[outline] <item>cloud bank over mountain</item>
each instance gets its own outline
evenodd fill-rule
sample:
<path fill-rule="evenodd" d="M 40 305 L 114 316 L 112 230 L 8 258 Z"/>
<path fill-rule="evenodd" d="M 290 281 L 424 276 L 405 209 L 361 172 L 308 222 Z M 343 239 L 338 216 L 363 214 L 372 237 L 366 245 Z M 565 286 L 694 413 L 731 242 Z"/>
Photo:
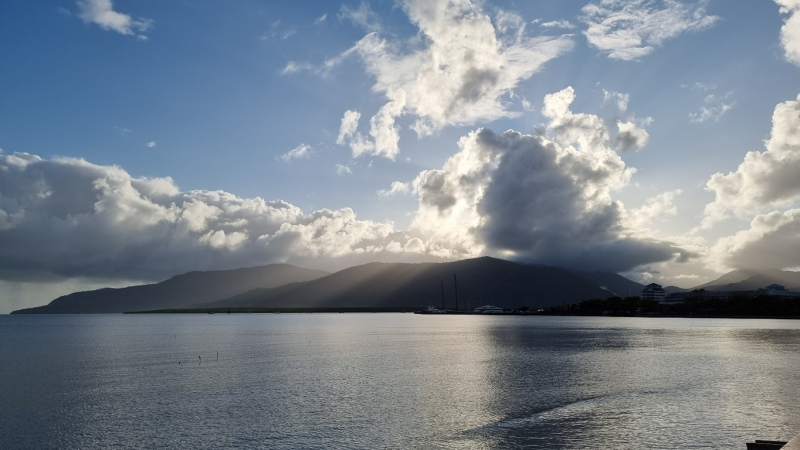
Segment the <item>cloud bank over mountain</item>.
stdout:
<path fill-rule="evenodd" d="M 678 214 L 674 201 L 681 190 L 660 192 L 638 208 L 627 208 L 615 194 L 630 184 L 635 169 L 626 165 L 621 156 L 626 149 L 644 146 L 648 132 L 627 118 L 607 122 L 597 115 L 572 112 L 576 92 L 569 87 L 544 97 L 542 113 L 548 120 L 535 135 L 510 130 L 499 133 L 481 127 L 458 140 L 458 151 L 439 169 L 422 170 L 411 183 L 397 181 L 377 193 L 383 198 L 410 192 L 419 199 L 410 228 L 401 231 L 392 224 L 359 219 L 351 208 L 306 212 L 286 201 L 243 198 L 224 191 L 181 191 L 170 178 L 136 178 L 119 167 L 98 165 L 76 158 L 47 159 L 24 153 L 0 154 L 0 281 L 44 281 L 70 278 L 105 279 L 118 283 L 128 280 L 158 280 L 189 270 L 232 268 L 278 262 L 334 269 L 369 261 L 436 261 L 490 255 L 508 259 L 583 269 L 625 272 L 672 263 L 679 271 L 682 264 L 735 268 L 769 267 L 792 268 L 799 266 L 800 210 L 796 209 L 800 198 L 800 98 L 776 105 L 772 133 L 763 152 L 749 152 L 736 172 L 714 174 L 706 185 L 715 197 L 707 206 L 699 232 L 729 217 L 752 218 L 750 227 L 709 243 L 696 236 L 659 237 L 652 228 L 658 219 Z"/>
<path fill-rule="evenodd" d="M 800 266 L 800 215 L 800 209 L 795 208 L 783 212 L 775 211 L 769 213 L 757 215 L 752 221 L 749 228 L 738 232 L 731 236 L 724 237 L 711 248 L 711 261 L 719 266 L 740 269 L 752 269 L 775 268 L 798 270 Z"/>
<path fill-rule="evenodd" d="M 569 88 L 545 97 L 543 114 L 550 119 L 545 135 L 526 135 L 512 130 L 499 134 L 483 128 L 459 140 L 460 152 L 447 160 L 442 170 L 424 170 L 413 183 L 421 204 L 413 224 L 438 242 L 460 243 L 468 253 L 486 253 L 512 259 L 592 270 L 625 271 L 642 264 L 688 257 L 682 250 L 668 243 L 634 236 L 635 232 L 623 221 L 628 213 L 620 202 L 613 200 L 611 193 L 629 184 L 634 169 L 627 167 L 613 147 L 616 137 L 611 132 L 599 116 L 571 112 L 569 108 L 575 97 L 573 89 Z"/>
<path fill-rule="evenodd" d="M 585 269 L 617 270 L 637 280 L 677 284 L 707 281 L 732 268 L 799 268 L 800 150 L 800 0 L 733 2 L 702 0 L 579 0 L 552 2 L 495 2 L 483 0 L 349 0 L 333 4 L 276 5 L 249 1 L 234 7 L 206 1 L 188 11 L 154 2 L 111 0 L 70 0 L 52 6 L 14 1 L 9 12 L 14 39 L 7 42 L 6 89 L 2 104 L 0 167 L 0 303 L 45 301 L 58 292 L 162 279 L 192 269 L 222 269 L 279 262 L 330 270 L 370 261 L 439 261 L 484 255 Z M 209 179 L 225 191 L 207 191 Z"/>
<path fill-rule="evenodd" d="M 350 208 L 305 213 L 295 206 L 282 201 L 266 201 L 260 198 L 245 199 L 223 191 L 180 191 L 170 178 L 135 178 L 119 167 L 95 165 L 81 159 L 61 158 L 49 160 L 23 153 L 0 156 L 0 279 L 23 280 L 75 277 L 157 280 L 189 270 L 231 268 L 277 262 L 313 263 L 318 266 L 344 256 L 376 261 L 418 246 L 412 238 L 396 232 L 390 224 L 359 220 Z"/>
<path fill-rule="evenodd" d="M 673 245 L 641 236 L 623 222 L 630 212 L 610 194 L 628 184 L 634 169 L 625 166 L 615 147 L 616 137 L 631 131 L 622 125 L 615 136 L 598 116 L 571 112 L 569 108 L 575 93 L 571 87 L 545 97 L 543 114 L 550 119 L 545 135 L 526 135 L 513 131 L 498 134 L 483 128 L 460 139 L 459 150 L 440 170 L 423 170 L 412 184 L 420 205 L 409 230 L 398 230 L 391 224 L 358 219 L 351 208 L 305 212 L 286 201 L 242 198 L 223 191 L 181 191 L 170 178 L 135 178 L 119 167 L 97 165 L 77 158 L 45 159 L 21 152 L 0 157 L 0 279 L 19 280 L 58 277 L 87 277 L 117 279 L 159 279 L 188 270 L 229 268 L 277 262 L 288 262 L 331 268 L 373 260 L 400 260 L 409 261 L 455 259 L 491 254 L 517 260 L 591 269 L 629 270 L 638 265 L 681 257 L 684 252 Z M 382 196 L 410 191 L 409 185 L 396 181 Z"/>

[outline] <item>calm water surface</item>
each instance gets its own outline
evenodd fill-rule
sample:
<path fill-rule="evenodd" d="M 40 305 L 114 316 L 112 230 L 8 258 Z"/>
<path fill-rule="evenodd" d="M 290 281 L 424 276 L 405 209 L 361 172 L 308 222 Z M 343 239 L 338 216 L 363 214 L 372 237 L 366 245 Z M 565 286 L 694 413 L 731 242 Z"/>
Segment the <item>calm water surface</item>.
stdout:
<path fill-rule="evenodd" d="M 408 314 L 218 314 L 186 315 L 0 316 L 0 448 L 65 449 L 122 448 L 294 448 L 638 449 L 744 449 L 744 442 L 754 439 L 788 439 L 800 431 L 800 321 L 750 320 L 537 317 L 423 316 Z"/>

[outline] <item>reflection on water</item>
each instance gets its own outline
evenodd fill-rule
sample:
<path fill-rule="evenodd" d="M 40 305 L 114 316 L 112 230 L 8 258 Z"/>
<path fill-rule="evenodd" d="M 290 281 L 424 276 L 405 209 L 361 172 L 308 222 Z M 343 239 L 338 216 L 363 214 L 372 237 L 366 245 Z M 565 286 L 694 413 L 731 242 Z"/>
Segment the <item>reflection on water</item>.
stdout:
<path fill-rule="evenodd" d="M 751 439 L 787 439 L 800 430 L 800 376 L 800 321 L 442 316 L 399 314 L 256 314 L 250 315 L 0 316 L 0 448 L 151 448 L 155 447 L 228 448 L 538 448 L 542 449 L 607 448 L 621 449 L 740 448 Z"/>

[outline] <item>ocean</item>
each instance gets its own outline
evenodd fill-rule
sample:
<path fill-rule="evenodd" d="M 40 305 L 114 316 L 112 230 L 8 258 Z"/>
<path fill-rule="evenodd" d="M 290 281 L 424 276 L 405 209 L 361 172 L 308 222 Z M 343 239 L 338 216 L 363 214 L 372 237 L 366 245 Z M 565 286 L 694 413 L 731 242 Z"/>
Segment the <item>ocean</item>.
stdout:
<path fill-rule="evenodd" d="M 800 320 L 418 315 L 397 313 L 285 314 L 113 315 L 62 315 L 0 316 L 0 449 L 208 448 L 275 449 L 507 449 L 742 449 L 752 439 L 789 439 L 800 431 Z"/>

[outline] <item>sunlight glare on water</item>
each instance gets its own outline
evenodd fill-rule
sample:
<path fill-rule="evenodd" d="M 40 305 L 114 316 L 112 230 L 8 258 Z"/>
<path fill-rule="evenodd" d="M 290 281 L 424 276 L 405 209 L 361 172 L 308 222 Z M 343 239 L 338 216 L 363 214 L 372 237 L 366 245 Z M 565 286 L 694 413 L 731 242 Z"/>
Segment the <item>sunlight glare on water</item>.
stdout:
<path fill-rule="evenodd" d="M 0 316 L 0 448 L 278 448 L 454 448 L 483 449 L 518 448 L 548 449 L 603 448 L 625 449 L 742 448 L 747 440 L 790 438 L 800 431 L 800 376 L 800 321 L 756 320 L 539 317 L 499 316 L 421 316 L 409 314 L 219 314 L 189 315 Z"/>

